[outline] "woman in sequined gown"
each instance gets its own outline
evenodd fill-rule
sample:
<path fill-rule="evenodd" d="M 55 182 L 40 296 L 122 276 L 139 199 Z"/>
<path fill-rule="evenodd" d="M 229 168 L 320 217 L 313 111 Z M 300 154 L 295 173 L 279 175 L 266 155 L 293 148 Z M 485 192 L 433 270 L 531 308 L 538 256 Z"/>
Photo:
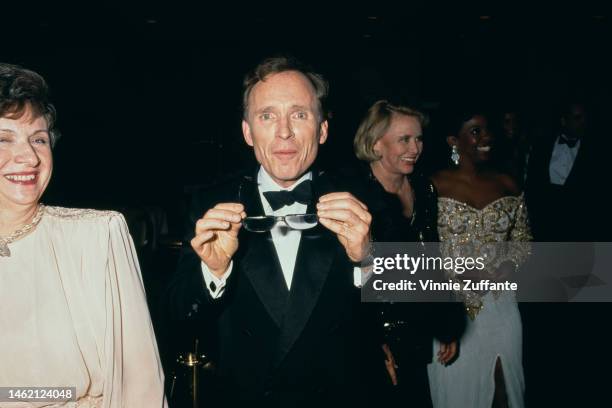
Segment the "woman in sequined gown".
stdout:
<path fill-rule="evenodd" d="M 531 239 L 523 196 L 516 184 L 509 176 L 498 173 L 489 166 L 493 135 L 489 132 L 486 115 L 473 110 L 456 116 L 449 124 L 447 143 L 456 154 L 454 167 L 434 174 L 433 181 L 439 193 L 438 208 L 438 231 L 440 236 L 442 256 L 481 256 L 487 253 L 486 270 L 470 276 L 456 274 L 447 270 L 448 277 L 461 281 L 466 278 L 499 281 L 512 280 L 512 274 L 527 256 Z M 460 341 L 460 350 L 456 360 L 447 366 L 434 362 L 428 368 L 434 407 L 524 407 L 524 379 L 522 363 L 522 325 L 514 291 L 487 292 L 457 291 L 457 295 L 464 301 L 469 317 L 466 330 Z M 501 243 L 513 241 L 509 246 Z"/>

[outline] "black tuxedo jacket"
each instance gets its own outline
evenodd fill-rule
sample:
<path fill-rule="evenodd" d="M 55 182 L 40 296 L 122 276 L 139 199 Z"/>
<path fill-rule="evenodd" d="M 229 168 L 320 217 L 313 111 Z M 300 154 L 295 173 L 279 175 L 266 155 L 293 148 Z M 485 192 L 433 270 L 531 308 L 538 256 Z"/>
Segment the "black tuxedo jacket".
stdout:
<path fill-rule="evenodd" d="M 233 268 L 224 293 L 219 299 L 212 299 L 204 283 L 199 259 L 188 244 L 193 234 L 188 235 L 175 278 L 169 290 L 169 300 L 176 316 L 217 330 L 217 368 L 223 388 L 222 402 L 232 404 L 257 401 L 270 406 L 305 406 L 314 403 L 332 403 L 336 401 L 363 400 L 364 388 L 359 385 L 367 381 L 370 366 L 380 355 L 376 352 L 380 347 L 372 328 L 373 320 L 364 316 L 359 290 L 353 283 L 353 266 L 334 234 L 320 225 L 312 229 L 302 231 L 291 288 L 287 289 L 270 233 L 254 233 L 241 229 L 239 236 L 239 248 L 233 259 Z M 250 216 L 264 214 L 255 177 L 242 177 L 212 191 L 196 193 L 190 215 L 190 230 L 194 229 L 195 221 L 216 204 L 222 202 L 238 202 L 239 196 Z M 334 190 L 324 174 L 313 174 L 313 187 L 317 198 L 308 206 L 308 212 L 315 212 L 315 201 L 320 196 Z M 216 323 L 212 326 L 205 325 L 211 319 Z"/>
<path fill-rule="evenodd" d="M 585 358 L 584 351 L 592 347 L 593 339 L 601 338 L 602 322 L 610 313 L 610 305 L 602 303 L 524 303 L 520 305 L 525 339 L 525 360 L 526 398 L 529 406 L 556 405 L 560 406 L 585 405 L 602 399 L 600 391 L 606 388 L 594 383 L 598 380 L 593 376 L 583 374 L 596 371 L 595 364 L 602 366 L 603 361 Z M 609 141 L 595 138 L 604 136 L 604 132 L 589 132 L 583 139 L 571 171 L 564 186 L 550 185 L 549 168 L 552 154 L 558 134 L 543 140 L 535 145 L 530 159 L 526 193 L 531 227 L 536 241 L 610 241 L 610 222 L 604 207 L 606 201 L 600 192 L 608 185 L 609 161 L 604 157 L 609 151 Z M 592 253 L 586 251 L 582 256 L 572 253 L 566 259 L 562 253 L 556 263 L 578 275 L 584 275 L 591 271 Z M 594 392 L 583 393 L 586 388 Z M 558 389 L 566 390 L 559 394 Z"/>
<path fill-rule="evenodd" d="M 570 172 L 563 186 L 554 185 L 550 181 L 549 169 L 553 150 L 556 144 L 558 134 L 545 138 L 535 145 L 530 158 L 526 190 L 527 205 L 533 234 L 536 241 L 588 241 L 597 239 L 595 216 L 601 215 L 597 200 L 590 200 L 595 197 L 593 188 L 597 180 L 597 173 L 602 164 L 601 155 L 602 149 L 598 148 L 598 141 L 588 135 L 581 140 L 578 152 Z"/>
<path fill-rule="evenodd" d="M 547 137 L 538 144 L 535 145 L 530 160 L 530 176 L 533 183 L 541 186 L 542 185 L 550 184 L 550 180 L 549 169 L 553 151 L 557 143 L 558 134 L 555 134 L 551 137 Z M 592 159 L 594 158 L 593 145 L 593 141 L 586 137 L 580 141 L 579 150 L 569 175 L 563 187 L 568 190 L 578 188 L 584 183 L 583 176 L 588 175 L 592 167 Z"/>

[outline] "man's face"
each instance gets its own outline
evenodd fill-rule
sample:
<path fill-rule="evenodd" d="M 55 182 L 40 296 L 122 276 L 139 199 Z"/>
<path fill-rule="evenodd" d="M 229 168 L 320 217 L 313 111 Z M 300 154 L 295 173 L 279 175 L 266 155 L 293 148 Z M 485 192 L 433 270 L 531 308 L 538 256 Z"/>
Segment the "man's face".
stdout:
<path fill-rule="evenodd" d="M 503 116 L 503 127 L 504 135 L 509 139 L 513 139 L 517 132 L 517 118 L 515 112 L 506 112 Z"/>
<path fill-rule="evenodd" d="M 584 136 L 586 132 L 586 114 L 585 110 L 583 106 L 579 104 L 574 104 L 569 111 L 568 115 L 562 119 L 562 123 L 569 138 L 580 138 Z"/>
<path fill-rule="evenodd" d="M 265 80 L 258 83 L 252 88 L 248 102 L 248 117 L 242 124 L 245 141 L 254 148 L 256 158 L 277 184 L 284 187 L 289 187 L 307 171 L 317 157 L 318 145 L 326 142 L 328 126 L 327 121 L 321 121 L 315 90 L 306 77 L 299 72 L 289 71 L 268 76 Z"/>

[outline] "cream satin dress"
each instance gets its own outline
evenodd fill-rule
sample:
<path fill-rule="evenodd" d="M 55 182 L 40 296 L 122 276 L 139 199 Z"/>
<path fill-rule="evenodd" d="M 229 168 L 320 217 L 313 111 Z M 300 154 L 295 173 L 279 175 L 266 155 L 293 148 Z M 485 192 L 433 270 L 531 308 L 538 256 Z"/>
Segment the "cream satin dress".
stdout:
<path fill-rule="evenodd" d="M 77 402 L 0 402 L 0 407 L 21 407 L 144 408 L 165 407 L 164 379 L 149 313 L 137 257 L 124 217 L 117 212 L 44 207 L 42 217 L 36 228 L 27 235 L 9 245 L 12 256 L 0 258 L 0 387 L 53 386 L 76 387 Z"/>

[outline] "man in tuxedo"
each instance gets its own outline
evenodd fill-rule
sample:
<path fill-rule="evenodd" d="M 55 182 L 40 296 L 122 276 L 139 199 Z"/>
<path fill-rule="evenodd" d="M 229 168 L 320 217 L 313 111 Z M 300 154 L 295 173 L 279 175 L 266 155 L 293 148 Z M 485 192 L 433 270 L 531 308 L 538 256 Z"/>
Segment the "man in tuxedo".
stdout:
<path fill-rule="evenodd" d="M 327 93 L 327 84 L 321 76 L 286 58 L 274 58 L 263 61 L 244 81 L 242 134 L 260 165 L 255 173 L 224 184 L 214 190 L 195 194 L 191 210 L 189 246 L 183 250 L 176 276 L 169 291 L 169 299 L 175 313 L 198 324 L 214 318 L 218 332 L 217 370 L 222 388 L 214 398 L 227 406 L 250 403 L 289 407 L 363 402 L 369 369 L 376 341 L 368 341 L 370 330 L 364 325 L 359 289 L 361 274 L 358 265 L 368 254 L 371 216 L 364 205 L 348 192 L 336 192 L 324 173 L 312 168 L 320 146 L 328 138 L 328 125 L 322 105 Z M 293 214 L 312 214 L 304 217 L 282 217 Z"/>
<path fill-rule="evenodd" d="M 527 199 L 530 221 L 535 241 L 552 242 L 604 241 L 610 230 L 604 226 L 607 218 L 602 208 L 597 207 L 604 201 L 598 195 L 596 186 L 600 184 L 601 170 L 605 166 L 600 154 L 606 150 L 601 148 L 602 141 L 593 122 L 591 113 L 583 102 L 566 103 L 559 116 L 559 131 L 535 145 L 529 163 L 529 171 L 527 181 Z M 605 390 L 598 376 L 590 374 L 598 372 L 596 365 L 604 367 L 606 358 L 600 359 L 596 352 L 589 354 L 593 344 L 604 336 L 602 322 L 610 315 L 609 304 L 585 303 L 527 303 L 522 305 L 525 338 L 527 405 L 583 405 L 596 402 L 600 392 Z M 565 288 L 567 300 L 571 301 L 582 285 L 588 286 L 594 258 L 589 246 L 583 244 L 580 251 L 559 251 L 556 259 L 551 259 L 547 271 L 574 278 L 576 281 L 561 280 Z M 536 269 L 535 274 L 545 272 Z"/>
<path fill-rule="evenodd" d="M 596 181 L 597 169 L 601 164 L 598 158 L 597 140 L 585 104 L 581 102 L 569 102 L 561 111 L 559 121 L 559 131 L 543 138 L 535 145 L 529 163 L 529 169 L 527 181 L 527 198 L 532 230 L 535 240 L 552 242 L 567 241 L 593 241 L 595 230 L 592 216 L 598 215 L 588 197 L 593 196 L 591 184 Z"/>

